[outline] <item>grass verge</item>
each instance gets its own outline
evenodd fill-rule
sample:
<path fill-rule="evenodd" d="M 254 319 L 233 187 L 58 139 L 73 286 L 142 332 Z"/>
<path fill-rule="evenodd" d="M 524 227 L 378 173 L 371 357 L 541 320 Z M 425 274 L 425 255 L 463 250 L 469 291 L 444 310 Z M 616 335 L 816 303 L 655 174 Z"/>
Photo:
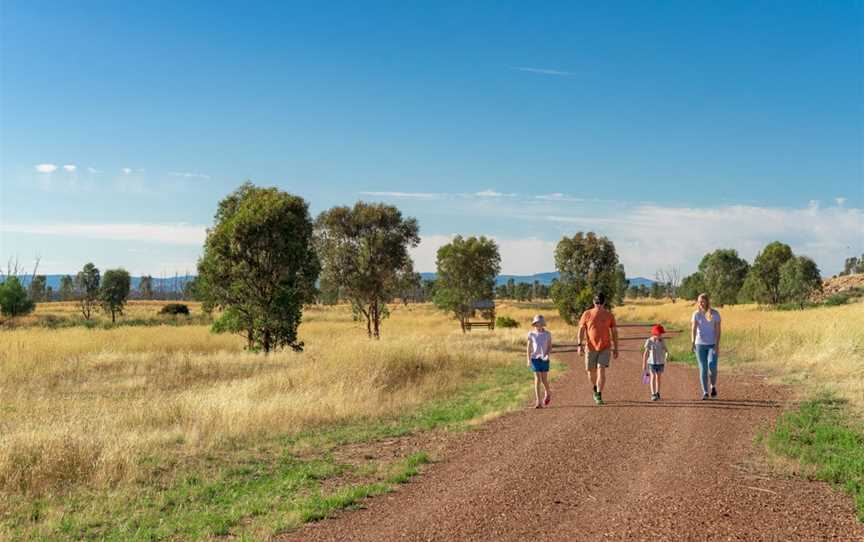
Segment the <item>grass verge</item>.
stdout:
<path fill-rule="evenodd" d="M 19 540 L 92 540 L 121 541 L 242 539 L 261 540 L 304 523 L 325 518 L 336 510 L 356 506 L 363 498 L 387 493 L 414 476 L 430 458 L 423 450 L 384 460 L 360 454 L 355 457 L 340 452 L 340 447 L 360 443 L 372 449 L 378 441 L 430 430 L 459 431 L 523 403 L 530 384 L 526 369 L 519 361 L 498 368 L 446 398 L 434 400 L 403 414 L 338 425 L 281 437 L 253 445 L 241 443 L 179 466 L 166 464 L 171 460 L 156 456 L 143 459 L 149 468 L 137 484 L 121 486 L 109 492 L 82 488 L 71 493 L 44 496 L 34 499 L 21 496 L 6 501 L 7 510 L 0 510 L 0 538 Z"/>
<path fill-rule="evenodd" d="M 853 425 L 851 417 L 844 411 L 846 402 L 829 395 L 824 395 L 801 405 L 797 410 L 783 414 L 779 419 L 775 429 L 766 437 L 765 442 L 771 452 L 780 456 L 791 458 L 798 462 L 807 476 L 834 484 L 852 496 L 857 507 L 858 519 L 864 523 L 864 427 Z"/>

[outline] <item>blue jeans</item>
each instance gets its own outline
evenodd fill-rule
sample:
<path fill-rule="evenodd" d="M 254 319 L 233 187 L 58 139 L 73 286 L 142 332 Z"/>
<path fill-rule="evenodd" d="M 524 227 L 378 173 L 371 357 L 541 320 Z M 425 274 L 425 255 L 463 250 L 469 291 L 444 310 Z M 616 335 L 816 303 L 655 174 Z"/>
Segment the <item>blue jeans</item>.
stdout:
<path fill-rule="evenodd" d="M 702 345 L 696 344 L 696 354 L 699 367 L 702 390 L 704 394 L 710 392 L 709 383 L 709 372 L 710 374 L 710 387 L 716 386 L 717 378 L 717 357 L 715 345 Z"/>

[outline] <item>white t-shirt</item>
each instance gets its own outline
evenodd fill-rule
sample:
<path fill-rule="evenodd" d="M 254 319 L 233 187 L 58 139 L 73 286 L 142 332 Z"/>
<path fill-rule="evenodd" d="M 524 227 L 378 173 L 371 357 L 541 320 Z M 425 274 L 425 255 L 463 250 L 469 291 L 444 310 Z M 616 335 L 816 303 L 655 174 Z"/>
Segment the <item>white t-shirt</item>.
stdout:
<path fill-rule="evenodd" d="M 648 358 L 647 363 L 651 365 L 665 365 L 667 349 L 663 339 L 653 340 L 650 338 L 646 340 L 644 347 L 648 354 Z"/>
<path fill-rule="evenodd" d="M 530 355 L 531 359 L 536 359 L 549 360 L 549 354 L 551 343 L 551 333 L 545 330 L 540 332 L 534 330 L 529 331 L 527 338 L 530 344 Z"/>
<path fill-rule="evenodd" d="M 712 320 L 710 322 L 700 310 L 694 312 L 690 322 L 696 322 L 696 333 L 695 344 L 700 345 L 716 345 L 716 330 L 715 323 L 721 322 L 720 314 L 712 308 L 710 311 Z"/>

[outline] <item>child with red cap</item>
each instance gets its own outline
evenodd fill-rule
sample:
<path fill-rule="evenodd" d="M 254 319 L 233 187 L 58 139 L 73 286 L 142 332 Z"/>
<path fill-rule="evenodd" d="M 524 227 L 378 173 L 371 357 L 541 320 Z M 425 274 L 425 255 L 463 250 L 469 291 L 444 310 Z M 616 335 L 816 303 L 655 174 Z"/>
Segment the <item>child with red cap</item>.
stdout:
<path fill-rule="evenodd" d="M 665 330 L 661 324 L 655 324 L 651 330 L 651 337 L 647 339 L 644 346 L 643 360 L 642 369 L 644 374 L 650 370 L 650 378 L 651 400 L 654 401 L 660 400 L 660 392 L 661 376 L 664 370 L 666 361 L 668 357 L 668 352 L 663 337 Z"/>

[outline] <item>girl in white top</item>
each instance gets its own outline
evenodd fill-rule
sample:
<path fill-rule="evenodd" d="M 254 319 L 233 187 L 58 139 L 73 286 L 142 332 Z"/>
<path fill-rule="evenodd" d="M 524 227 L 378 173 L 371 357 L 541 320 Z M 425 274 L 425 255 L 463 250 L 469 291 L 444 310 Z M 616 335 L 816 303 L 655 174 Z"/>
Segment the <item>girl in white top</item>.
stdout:
<path fill-rule="evenodd" d="M 527 335 L 527 365 L 534 372 L 535 380 L 535 408 L 542 408 L 551 402 L 551 393 L 548 381 L 549 360 L 552 344 L 552 337 L 550 332 L 545 329 L 545 320 L 543 316 L 538 314 L 532 320 L 533 329 Z M 540 393 L 541 383 L 545 391 L 544 400 L 540 401 Z"/>

